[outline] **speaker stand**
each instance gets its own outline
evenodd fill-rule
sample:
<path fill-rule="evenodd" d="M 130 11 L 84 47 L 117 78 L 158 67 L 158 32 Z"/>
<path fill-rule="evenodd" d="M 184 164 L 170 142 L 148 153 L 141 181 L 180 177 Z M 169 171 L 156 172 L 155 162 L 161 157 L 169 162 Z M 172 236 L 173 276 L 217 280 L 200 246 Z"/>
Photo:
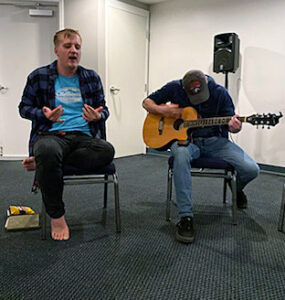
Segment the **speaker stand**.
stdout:
<path fill-rule="evenodd" d="M 226 71 L 225 71 L 224 75 L 225 73 L 225 87 L 228 91 L 228 73 L 230 72 Z"/>

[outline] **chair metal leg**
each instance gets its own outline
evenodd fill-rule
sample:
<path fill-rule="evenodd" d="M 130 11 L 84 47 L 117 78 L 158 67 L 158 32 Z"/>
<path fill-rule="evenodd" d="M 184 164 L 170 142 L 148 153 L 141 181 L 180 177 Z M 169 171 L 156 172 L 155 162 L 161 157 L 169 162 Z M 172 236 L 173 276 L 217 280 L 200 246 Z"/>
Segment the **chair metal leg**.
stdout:
<path fill-rule="evenodd" d="M 223 203 L 225 204 L 227 202 L 226 199 L 227 185 L 228 180 L 226 178 L 224 179 L 223 188 Z M 228 173 L 227 169 L 226 171 L 225 169 L 225 175 L 229 174 Z"/>
<path fill-rule="evenodd" d="M 279 219 L 278 227 L 278 231 L 284 232 L 283 229 L 284 225 L 285 213 L 285 183 L 283 186 L 282 196 L 280 212 Z"/>
<path fill-rule="evenodd" d="M 105 179 L 104 188 L 104 208 L 107 208 L 107 204 L 108 190 L 108 181 L 107 183 L 108 179 L 108 175 L 104 175 L 104 181 Z"/>
<path fill-rule="evenodd" d="M 172 193 L 172 169 L 169 168 L 168 171 L 167 189 L 167 193 L 166 206 L 166 221 L 170 221 L 170 214 Z"/>
<path fill-rule="evenodd" d="M 232 188 L 232 221 L 233 225 L 237 225 L 237 185 L 236 176 L 237 174 L 235 170 L 232 174 L 231 186 Z"/>
<path fill-rule="evenodd" d="M 46 231 L 47 219 L 45 206 L 43 201 L 42 201 L 41 218 L 41 236 L 42 240 L 46 240 Z"/>
<path fill-rule="evenodd" d="M 121 231 L 121 224 L 120 213 L 119 196 L 119 192 L 118 179 L 117 174 L 113 174 L 114 185 L 114 189 L 115 207 L 116 231 L 118 233 L 122 232 Z"/>

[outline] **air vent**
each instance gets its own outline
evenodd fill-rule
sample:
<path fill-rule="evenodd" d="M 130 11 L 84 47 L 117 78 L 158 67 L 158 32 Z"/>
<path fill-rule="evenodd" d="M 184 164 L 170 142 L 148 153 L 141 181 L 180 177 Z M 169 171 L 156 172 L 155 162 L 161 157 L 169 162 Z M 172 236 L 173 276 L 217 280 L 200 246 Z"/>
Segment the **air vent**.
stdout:
<path fill-rule="evenodd" d="M 39 17 L 52 17 L 53 15 L 53 10 L 37 9 L 29 9 L 29 14 L 30 16 Z"/>

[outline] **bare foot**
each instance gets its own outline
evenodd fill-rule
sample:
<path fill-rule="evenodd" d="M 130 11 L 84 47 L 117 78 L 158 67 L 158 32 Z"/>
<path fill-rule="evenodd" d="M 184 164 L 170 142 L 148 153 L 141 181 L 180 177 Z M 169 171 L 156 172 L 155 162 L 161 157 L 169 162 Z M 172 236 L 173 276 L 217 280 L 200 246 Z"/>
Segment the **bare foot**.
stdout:
<path fill-rule="evenodd" d="M 36 167 L 35 164 L 35 158 L 32 156 L 30 157 L 25 158 L 22 162 L 23 167 L 28 171 L 34 171 Z"/>
<path fill-rule="evenodd" d="M 70 236 L 69 231 L 69 229 L 65 220 L 65 217 L 63 216 L 59 218 L 51 218 L 51 235 L 54 240 L 68 240 Z"/>

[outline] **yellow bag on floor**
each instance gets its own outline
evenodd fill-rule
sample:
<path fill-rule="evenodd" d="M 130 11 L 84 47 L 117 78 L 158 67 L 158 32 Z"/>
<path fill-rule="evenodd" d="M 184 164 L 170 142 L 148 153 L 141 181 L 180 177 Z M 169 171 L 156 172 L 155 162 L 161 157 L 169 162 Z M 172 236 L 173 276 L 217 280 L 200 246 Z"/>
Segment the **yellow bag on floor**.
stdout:
<path fill-rule="evenodd" d="M 9 206 L 9 209 L 10 215 L 34 215 L 35 213 L 36 212 L 29 207 L 23 206 Z"/>
<path fill-rule="evenodd" d="M 29 229 L 38 228 L 40 227 L 39 220 L 39 214 L 37 214 L 34 210 L 29 207 L 23 206 L 10 206 L 7 210 L 7 217 L 5 225 L 6 230 L 10 230 Z"/>

